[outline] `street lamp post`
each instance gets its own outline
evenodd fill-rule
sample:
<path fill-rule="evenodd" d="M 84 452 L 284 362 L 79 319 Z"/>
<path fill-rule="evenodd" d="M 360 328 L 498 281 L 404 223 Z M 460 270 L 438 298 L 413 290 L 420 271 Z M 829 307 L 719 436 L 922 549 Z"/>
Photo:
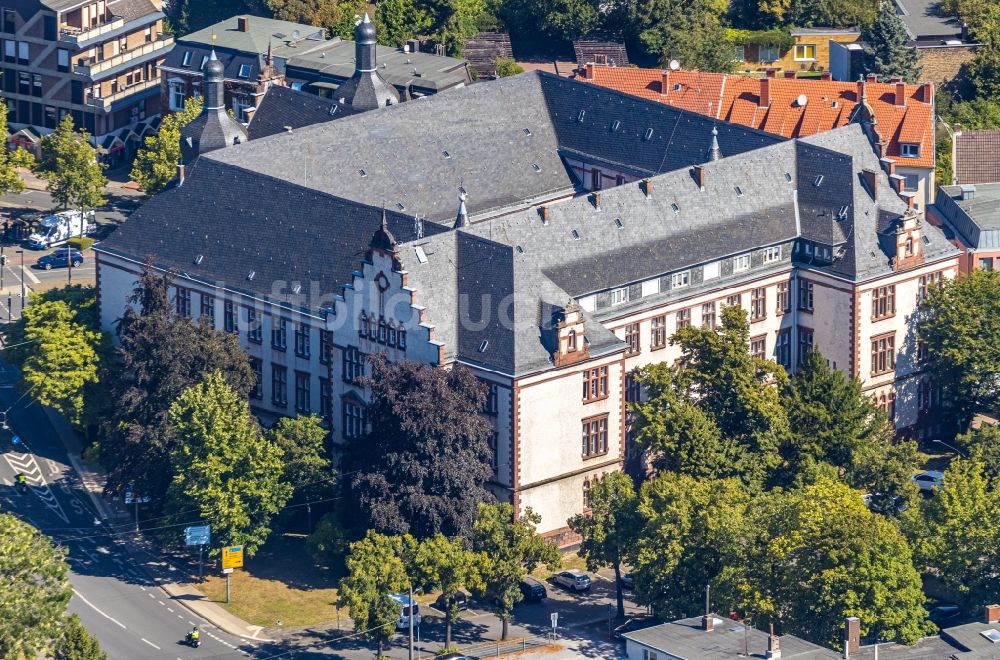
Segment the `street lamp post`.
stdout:
<path fill-rule="evenodd" d="M 21 291 L 20 302 L 19 319 L 23 314 L 23 310 L 26 302 L 25 295 L 25 285 L 24 280 L 25 276 L 24 263 L 24 250 L 16 250 L 16 253 L 20 255 L 20 269 L 21 267 L 20 277 Z"/>
<path fill-rule="evenodd" d="M 935 439 L 931 442 L 942 445 L 954 451 L 964 458 L 967 458 L 967 455 L 959 449 L 939 439 Z"/>

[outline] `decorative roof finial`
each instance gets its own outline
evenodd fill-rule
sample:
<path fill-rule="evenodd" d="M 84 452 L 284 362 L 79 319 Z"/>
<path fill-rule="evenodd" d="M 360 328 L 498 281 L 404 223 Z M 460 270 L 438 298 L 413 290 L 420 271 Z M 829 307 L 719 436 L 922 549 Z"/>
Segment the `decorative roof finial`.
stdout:
<path fill-rule="evenodd" d="M 717 127 L 713 127 L 712 132 L 712 139 L 710 148 L 707 155 L 707 161 L 716 161 L 722 158 L 721 150 L 717 139 L 718 133 Z"/>
<path fill-rule="evenodd" d="M 464 227 L 468 227 L 469 225 L 466 206 L 466 200 L 467 196 L 464 188 L 460 188 L 459 202 L 459 206 L 455 224 L 455 228 Z"/>

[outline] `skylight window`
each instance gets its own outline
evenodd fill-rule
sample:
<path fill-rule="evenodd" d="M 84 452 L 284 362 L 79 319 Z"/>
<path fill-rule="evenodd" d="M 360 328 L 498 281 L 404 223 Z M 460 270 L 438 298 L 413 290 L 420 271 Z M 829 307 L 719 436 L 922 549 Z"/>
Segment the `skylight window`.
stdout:
<path fill-rule="evenodd" d="M 737 197 L 741 197 L 743 196 L 743 192 L 741 187 L 739 186 L 735 186 L 735 190 L 736 194 Z"/>
<path fill-rule="evenodd" d="M 480 353 L 485 352 L 488 347 L 489 343 L 489 341 L 487 340 L 483 340 L 479 346 L 478 350 Z"/>
<path fill-rule="evenodd" d="M 443 149 L 442 154 L 445 159 L 450 159 L 451 157 L 450 153 L 446 150 L 444 150 Z"/>
<path fill-rule="evenodd" d="M 186 67 L 190 66 L 192 58 L 192 51 L 185 51 L 182 62 L 182 66 Z"/>
<path fill-rule="evenodd" d="M 241 64 L 238 74 L 239 78 L 249 79 L 251 72 L 251 65 L 247 64 Z"/>
<path fill-rule="evenodd" d="M 523 254 L 524 251 L 522 246 L 521 245 L 517 245 L 514 250 L 518 253 L 516 254 Z"/>
<path fill-rule="evenodd" d="M 577 119 L 578 122 L 582 122 L 585 116 L 585 110 L 580 110 Z"/>
<path fill-rule="evenodd" d="M 256 275 L 255 271 L 251 270 L 247 275 L 247 279 L 248 281 L 252 281 Z"/>
<path fill-rule="evenodd" d="M 578 231 L 579 230 L 574 229 L 570 232 L 574 240 L 580 240 L 581 237 Z"/>
<path fill-rule="evenodd" d="M 293 295 L 298 295 L 301 291 L 302 287 L 301 284 L 297 283 L 292 287 L 291 291 Z"/>
<path fill-rule="evenodd" d="M 415 246 L 414 251 L 419 264 L 425 264 L 428 260 L 427 256 L 422 246 Z"/>
<path fill-rule="evenodd" d="M 677 92 L 681 91 L 682 87 L 681 83 L 674 83 L 673 87 L 673 91 Z"/>
<path fill-rule="evenodd" d="M 539 165 L 537 164 L 533 164 L 532 167 L 535 172 L 541 172 L 541 169 Z"/>
<path fill-rule="evenodd" d="M 396 206 L 399 211 L 403 211 L 405 210 L 405 206 L 403 203 L 399 202 L 397 202 Z"/>
<path fill-rule="evenodd" d="M 611 128 L 612 132 L 617 132 L 617 131 L 620 127 L 620 120 L 616 120 L 612 123 Z"/>
<path fill-rule="evenodd" d="M 649 141 L 652 137 L 653 133 L 653 129 L 648 127 L 644 135 L 644 141 Z"/>
<path fill-rule="evenodd" d="M 200 67 L 200 69 L 204 69 L 205 66 L 209 60 L 209 56 L 203 56 L 202 61 Z"/>
<path fill-rule="evenodd" d="M 679 213 L 679 207 L 677 203 L 671 203 L 671 208 L 674 213 Z"/>
<path fill-rule="evenodd" d="M 363 169 L 359 169 L 359 173 L 362 178 L 366 177 L 367 175 L 366 171 Z"/>
<path fill-rule="evenodd" d="M 199 266 L 202 262 L 204 257 L 201 253 L 195 256 L 194 263 Z"/>
<path fill-rule="evenodd" d="M 523 131 L 523 133 L 527 136 L 532 136 L 532 131 L 528 128 L 524 128 Z"/>
<path fill-rule="evenodd" d="M 621 219 L 619 218 L 615 218 L 614 221 L 615 226 L 619 229 L 623 229 L 623 223 Z"/>
<path fill-rule="evenodd" d="M 787 182 L 791 182 L 792 181 L 792 177 L 790 173 L 786 172 L 784 175 L 785 178 Z"/>
<path fill-rule="evenodd" d="M 824 178 L 823 175 L 817 175 L 815 179 L 814 180 L 814 186 L 819 187 L 822 183 Z"/>

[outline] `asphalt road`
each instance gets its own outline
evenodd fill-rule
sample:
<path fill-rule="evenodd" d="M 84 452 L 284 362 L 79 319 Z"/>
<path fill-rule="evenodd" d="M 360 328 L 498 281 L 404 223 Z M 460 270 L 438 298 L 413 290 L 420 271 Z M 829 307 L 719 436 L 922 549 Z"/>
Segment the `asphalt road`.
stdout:
<path fill-rule="evenodd" d="M 9 425 L 24 440 L 20 446 L 11 446 L 6 433 L 0 461 L 0 506 L 42 530 L 68 549 L 68 562 L 71 566 L 70 581 L 75 592 L 68 609 L 80 616 L 85 626 L 97 637 L 112 660 L 130 660 L 172 658 L 242 658 L 254 652 L 255 647 L 214 628 L 171 599 L 156 583 L 170 578 L 171 566 L 162 558 L 129 548 L 135 541 L 131 524 L 115 525 L 106 522 L 98 524 L 100 517 L 83 489 L 79 475 L 72 470 L 64 447 L 43 409 L 13 388 L 17 375 L 0 362 L 0 407 L 10 409 Z M 202 645 L 198 650 L 182 645 L 184 635 L 196 623 L 203 627 Z M 30 492 L 20 495 L 12 485 L 17 472 L 27 475 Z"/>

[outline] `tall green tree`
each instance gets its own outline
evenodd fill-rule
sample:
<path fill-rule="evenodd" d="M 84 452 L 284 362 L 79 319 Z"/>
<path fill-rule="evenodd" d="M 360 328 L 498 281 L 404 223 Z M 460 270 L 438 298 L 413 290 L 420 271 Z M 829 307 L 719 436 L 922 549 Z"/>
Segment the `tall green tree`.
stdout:
<path fill-rule="evenodd" d="M 72 594 L 68 579 L 69 566 L 64 562 L 66 550 L 53 546 L 49 539 L 33 527 L 6 513 L 0 513 L 0 611 L 0 658 L 32 658 L 44 651 L 60 636 L 60 625 Z"/>
<path fill-rule="evenodd" d="M 946 471 L 942 485 L 924 505 L 924 521 L 916 526 L 916 533 L 912 534 L 918 557 L 930 567 L 945 589 L 957 599 L 967 613 L 972 613 L 984 603 L 993 603 L 1000 597 L 1000 588 L 995 577 L 1000 569 L 1000 523 L 995 519 L 1000 506 L 1000 492 L 996 488 L 996 482 L 986 475 L 987 466 L 979 459 L 955 459 Z"/>
<path fill-rule="evenodd" d="M 727 3 L 716 0 L 638 0 L 627 4 L 627 17 L 628 32 L 636 38 L 649 55 L 659 58 L 662 64 L 676 58 L 685 69 L 722 72 L 731 72 L 735 66 L 733 46 L 720 19 L 728 10 Z"/>
<path fill-rule="evenodd" d="M 76 614 L 68 616 L 63 626 L 62 634 L 55 647 L 53 655 L 54 660 L 107 660 L 107 654 L 102 650 L 98 641 L 85 628 Z"/>
<path fill-rule="evenodd" d="M 707 584 L 716 582 L 723 568 L 739 556 L 738 549 L 747 534 L 745 517 L 750 498 L 746 489 L 737 479 L 711 480 L 663 472 L 642 486 L 638 509 L 642 527 L 632 551 L 633 570 L 635 575 L 635 599 L 637 603 L 651 606 L 656 616 L 669 619 L 695 615 L 704 611 L 704 591 Z"/>
<path fill-rule="evenodd" d="M 497 605 L 497 613 L 502 622 L 502 639 L 507 639 L 509 621 L 513 608 L 522 598 L 520 587 L 521 580 L 538 566 L 543 564 L 553 570 L 560 565 L 560 556 L 556 547 L 543 539 L 536 531 L 542 518 L 528 507 L 519 517 L 515 518 L 513 506 L 507 503 L 488 504 L 482 503 L 479 507 L 472 535 L 473 550 L 477 553 L 477 569 L 481 578 L 475 591 Z"/>
<path fill-rule="evenodd" d="M 102 463 L 108 470 L 109 487 L 116 490 L 131 485 L 153 498 L 153 506 L 160 506 L 173 476 L 172 452 L 176 442 L 169 429 L 168 412 L 173 402 L 188 388 L 203 381 L 210 372 L 219 370 L 241 398 L 247 398 L 255 379 L 248 357 L 235 333 L 217 332 L 207 324 L 195 323 L 176 314 L 169 293 L 172 273 L 159 273 L 147 262 L 117 329 L 120 344 L 116 352 L 113 373 L 101 376 L 109 384 L 112 403 L 100 445 Z"/>
<path fill-rule="evenodd" d="M 411 583 L 402 557 L 404 540 L 398 536 L 388 536 L 369 530 L 365 538 L 351 544 L 347 561 L 347 575 L 340 581 L 339 596 L 341 606 L 346 606 L 358 632 L 363 632 L 365 639 L 378 644 L 378 657 L 382 657 L 384 644 L 391 639 L 395 631 L 395 622 L 399 616 L 400 607 L 390 596 L 407 590 Z"/>
<path fill-rule="evenodd" d="M 89 329 L 75 321 L 77 314 L 66 302 L 55 300 L 35 304 L 24 309 L 24 339 L 27 343 L 24 347 L 25 358 L 22 371 L 23 387 L 40 403 L 53 407 L 74 423 L 80 424 L 84 409 L 84 395 L 87 385 L 98 382 L 99 350 L 103 337 L 101 333 Z"/>
<path fill-rule="evenodd" d="M 967 76 L 979 98 L 992 101 L 1000 97 L 1000 47 L 986 47 L 978 49 L 973 59 L 967 64 Z"/>
<path fill-rule="evenodd" d="M 187 99 L 183 110 L 177 113 L 169 114 L 164 117 L 157 132 L 145 138 L 143 148 L 138 151 L 129 176 L 139 185 L 147 197 L 156 194 L 176 178 L 181 158 L 181 130 L 201 113 L 203 102 L 201 96 Z"/>
<path fill-rule="evenodd" d="M 449 0 L 435 19 L 435 30 L 441 43 L 445 45 L 448 55 L 458 57 L 468 40 L 483 30 L 495 25 L 496 20 L 489 12 L 487 6 L 487 0 Z"/>
<path fill-rule="evenodd" d="M 167 496 L 168 514 L 187 515 L 182 513 L 194 509 L 211 525 L 214 535 L 225 543 L 243 545 L 247 554 L 252 556 L 270 534 L 270 522 L 292 494 L 292 486 L 283 482 L 283 451 L 278 445 L 263 436 L 246 400 L 239 395 L 219 372 L 213 372 L 201 383 L 185 390 L 171 407 L 169 414 L 171 430 L 175 437 L 174 456 L 175 473 Z"/>
<path fill-rule="evenodd" d="M 631 556 L 640 535 L 640 519 L 638 515 L 638 500 L 631 477 L 622 472 L 613 472 L 590 485 L 590 512 L 574 515 L 568 522 L 569 527 L 583 538 L 578 552 L 586 559 L 588 568 L 593 571 L 606 564 L 612 565 L 615 573 L 618 617 L 625 617 L 622 588 L 621 571 L 622 564 Z"/>
<path fill-rule="evenodd" d="M 492 475 L 489 440 L 494 431 L 481 413 L 486 393 L 484 386 L 467 370 L 461 367 L 445 370 L 408 362 L 389 362 L 378 355 L 369 359 L 371 376 L 363 380 L 371 395 L 367 415 L 371 430 L 360 438 L 349 442 L 345 449 L 343 471 L 353 473 L 349 491 L 361 525 L 386 533 L 410 533 L 419 538 L 425 538 L 439 532 L 449 536 L 469 534 L 479 503 L 491 498 L 484 484 Z"/>
<path fill-rule="evenodd" d="M 268 433 L 270 440 L 282 450 L 284 455 L 284 467 L 283 482 L 292 486 L 294 490 L 292 501 L 297 504 L 320 500 L 330 497 L 335 487 L 335 475 L 324 446 L 328 432 L 322 425 L 322 419 L 315 415 L 293 417 L 281 417 Z"/>
<path fill-rule="evenodd" d="M 467 547 L 467 541 L 460 537 L 447 537 L 441 534 L 437 534 L 422 541 L 416 550 L 414 558 L 414 581 L 423 587 L 437 589 L 452 604 L 446 613 L 445 648 L 451 648 L 453 622 L 458 612 L 454 600 L 460 589 L 481 590 L 480 576 L 476 568 L 476 556 Z"/>
<path fill-rule="evenodd" d="M 837 648 L 841 645 L 843 618 L 854 615 L 861 620 L 861 636 L 907 644 L 916 642 L 933 627 L 927 620 L 920 575 L 914 567 L 912 551 L 896 524 L 869 512 L 854 489 L 832 479 L 822 479 L 795 490 L 766 492 L 752 499 L 745 539 L 737 557 L 729 561 L 720 573 L 718 596 L 740 612 L 752 615 L 757 622 L 778 621 L 784 630 L 816 643 Z"/>
<path fill-rule="evenodd" d="M 413 0 L 382 0 L 377 4 L 373 19 L 376 26 L 378 44 L 399 47 L 404 45 L 407 39 L 413 38 L 424 33 L 431 25 L 431 19 L 422 6 Z"/>
<path fill-rule="evenodd" d="M 35 164 L 35 158 L 21 146 L 13 150 L 5 149 L 0 149 L 0 194 L 5 195 L 13 193 L 21 193 L 24 189 L 25 185 L 18 168 L 31 169 Z M 6 136 L 8 132 L 7 121 L 8 109 L 4 103 L 0 110 L 0 135 Z"/>
<path fill-rule="evenodd" d="M 910 40 L 906 27 L 896 12 L 896 4 L 889 2 L 882 2 L 875 20 L 863 31 L 860 39 L 865 45 L 865 67 L 867 72 L 877 74 L 880 78 L 887 79 L 894 77 L 900 77 L 910 83 L 920 82 L 921 74 L 917 50 L 907 44 Z"/>
<path fill-rule="evenodd" d="M 55 201 L 63 208 L 93 209 L 105 204 L 104 192 L 107 180 L 103 173 L 104 165 L 97 161 L 96 151 L 90 143 L 90 135 L 85 131 L 75 132 L 71 114 L 65 116 L 54 132 L 41 139 L 41 158 L 35 168 L 35 173 L 47 182 L 49 191 Z"/>
<path fill-rule="evenodd" d="M 977 460 L 981 464 L 988 479 L 993 480 L 1000 478 L 1000 426 L 984 423 L 977 429 L 970 429 L 956 438 L 955 444 L 964 449 L 968 456 Z"/>
<path fill-rule="evenodd" d="M 1000 389 L 996 385 L 997 375 L 1000 371 L 1000 272 L 978 270 L 952 281 L 946 280 L 941 287 L 933 287 L 919 309 L 917 330 L 919 338 L 927 347 L 928 368 L 935 385 L 942 387 L 943 414 L 953 420 L 958 428 L 965 428 L 976 412 L 1000 409 Z"/>

